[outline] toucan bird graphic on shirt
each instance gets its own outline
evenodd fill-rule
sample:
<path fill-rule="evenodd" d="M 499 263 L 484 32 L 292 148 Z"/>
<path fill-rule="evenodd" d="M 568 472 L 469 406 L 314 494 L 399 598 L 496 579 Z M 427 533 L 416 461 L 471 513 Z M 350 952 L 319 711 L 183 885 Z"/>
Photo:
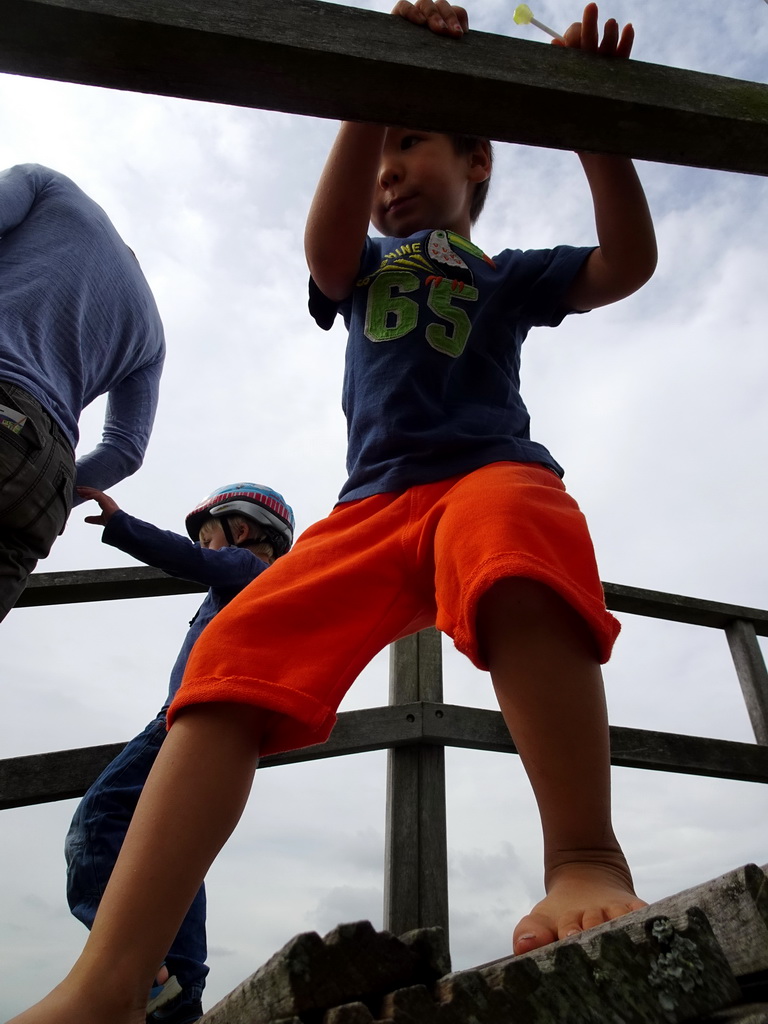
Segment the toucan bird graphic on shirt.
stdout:
<path fill-rule="evenodd" d="M 478 302 L 478 292 L 470 264 L 472 260 L 480 259 L 490 268 L 495 269 L 495 262 L 470 241 L 455 232 L 440 229 L 431 231 L 424 240 L 408 242 L 385 254 L 377 271 L 357 281 L 357 286 L 369 288 L 364 334 L 373 342 L 398 340 L 416 329 L 419 319 L 420 305 L 407 295 L 428 288 L 427 306 L 435 318 L 424 330 L 425 338 L 433 348 L 451 357 L 457 357 L 463 352 L 471 331 L 471 322 L 463 305 Z"/>

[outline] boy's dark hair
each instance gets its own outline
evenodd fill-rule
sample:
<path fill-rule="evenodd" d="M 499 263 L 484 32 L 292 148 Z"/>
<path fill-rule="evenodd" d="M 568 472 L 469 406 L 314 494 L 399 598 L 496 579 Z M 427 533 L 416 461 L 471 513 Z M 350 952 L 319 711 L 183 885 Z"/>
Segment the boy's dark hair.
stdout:
<path fill-rule="evenodd" d="M 473 152 L 479 144 L 486 143 L 489 151 L 491 173 L 493 165 L 493 148 L 490 140 L 480 136 L 455 133 L 448 133 L 456 153 L 460 155 Z M 472 225 L 476 222 L 484 206 L 490 185 L 490 173 L 487 179 L 476 184 L 470 207 L 470 218 Z"/>

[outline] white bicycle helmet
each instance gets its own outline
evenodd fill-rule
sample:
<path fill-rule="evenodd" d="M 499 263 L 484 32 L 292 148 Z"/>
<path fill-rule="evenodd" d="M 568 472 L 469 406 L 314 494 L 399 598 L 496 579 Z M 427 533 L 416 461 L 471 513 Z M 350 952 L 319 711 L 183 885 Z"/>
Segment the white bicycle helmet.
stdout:
<path fill-rule="evenodd" d="M 257 523 L 267 530 L 274 547 L 276 556 L 282 555 L 290 549 L 293 541 L 295 522 L 292 510 L 279 493 L 269 487 L 249 482 L 239 482 L 217 489 L 206 497 L 187 515 L 185 522 L 187 531 L 192 540 L 197 541 L 201 525 L 210 517 L 221 518 L 226 531 L 226 517 L 233 514 L 241 515 Z"/>

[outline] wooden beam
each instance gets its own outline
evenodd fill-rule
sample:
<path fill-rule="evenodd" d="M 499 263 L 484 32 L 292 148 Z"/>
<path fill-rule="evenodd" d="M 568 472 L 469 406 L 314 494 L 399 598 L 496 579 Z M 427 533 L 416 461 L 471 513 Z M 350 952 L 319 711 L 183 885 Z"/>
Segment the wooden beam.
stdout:
<path fill-rule="evenodd" d="M 82 570 L 33 574 L 16 607 L 23 607 L 203 592 L 205 588 L 191 582 L 172 578 L 158 569 L 137 566 L 121 568 Z M 621 585 L 605 582 L 603 586 L 608 608 L 615 611 L 723 629 L 736 620 L 751 623 L 759 636 L 768 636 L 768 610 L 735 605 Z"/>
<path fill-rule="evenodd" d="M 384 928 L 396 935 L 424 927 L 440 927 L 447 939 L 449 932 L 445 760 L 444 747 L 421 743 L 413 746 L 395 748 L 388 750 L 384 902 Z M 420 722 L 422 701 L 443 701 L 441 635 L 432 628 L 397 641 L 390 649 L 390 705 L 408 716 L 415 706 Z"/>
<path fill-rule="evenodd" d="M 519 957 L 508 956 L 450 977 L 459 979 L 479 974 L 489 986 L 519 995 L 521 1015 L 509 1015 L 509 1019 L 537 1022 L 568 1020 L 577 1024 L 606 1019 L 626 1021 L 685 1021 L 757 1024 L 766 1020 L 765 1015 L 742 1016 L 710 1011 L 735 1005 L 739 998 L 739 988 L 726 983 L 723 1001 L 719 1002 L 717 990 L 708 995 L 705 987 L 716 973 L 727 983 L 727 975 L 749 983 L 750 978 L 763 977 L 768 965 L 768 882 L 764 870 L 751 863 L 711 881 L 662 899 L 652 905 Z M 643 962 L 643 949 L 651 935 L 662 939 L 672 931 L 680 933 L 694 920 L 704 930 L 690 936 L 694 943 L 672 943 L 667 955 L 662 954 L 655 968 L 638 970 Z M 683 990 L 703 1000 L 698 1007 L 686 1006 L 668 984 L 685 979 Z M 568 1013 L 570 1005 L 578 1007 L 578 1012 Z M 711 929 L 711 944 L 704 934 Z M 650 979 L 652 987 L 642 992 Z"/>
<path fill-rule="evenodd" d="M 614 765 L 755 782 L 768 783 L 768 748 L 754 744 L 611 726 L 611 760 Z M 472 749 L 514 753 L 516 750 L 500 712 L 442 704 L 425 704 L 423 708 L 423 738 L 430 742 Z"/>
<path fill-rule="evenodd" d="M 120 568 L 31 574 L 27 586 L 15 607 L 27 607 L 114 600 L 206 592 L 207 588 L 199 584 L 166 575 L 162 570 L 149 567 L 132 566 Z"/>
<path fill-rule="evenodd" d="M 384 993 L 399 985 L 426 987 L 432 985 L 443 971 L 451 969 L 445 939 L 434 929 L 422 930 L 397 938 L 387 931 L 377 933 L 367 920 L 338 925 L 322 939 L 315 931 L 297 935 L 204 1015 L 200 1024 L 300 1024 L 305 1021 L 327 1024 L 359 1024 L 374 1021 L 363 1002 L 376 1006 Z"/>
<path fill-rule="evenodd" d="M 500 712 L 428 702 L 342 712 L 327 743 L 262 758 L 260 769 L 395 747 L 410 748 L 427 745 L 441 755 L 445 746 L 513 753 L 517 753 Z M 618 727 L 611 727 L 612 761 L 614 765 L 762 783 L 768 783 L 768 746 Z M 0 760 L 0 810 L 81 796 L 107 764 L 116 756 L 124 744 L 119 743 L 17 757 Z M 435 781 L 435 761 L 426 762 L 424 787 L 439 788 L 439 777 Z M 434 824 L 424 842 L 436 842 L 440 831 Z M 441 810 L 432 803 L 429 813 L 439 826 Z"/>
<path fill-rule="evenodd" d="M 760 745 L 768 745 L 768 671 L 756 635 L 753 623 L 738 619 L 726 626 L 725 630 L 750 719 L 757 741 Z"/>
<path fill-rule="evenodd" d="M 546 963 L 562 946 L 574 943 L 593 949 L 601 937 L 612 932 L 625 932 L 631 939 L 641 939 L 648 922 L 660 916 L 678 920 L 694 907 L 700 909 L 706 916 L 734 974 L 738 977 L 768 970 L 768 880 L 764 870 L 754 864 L 748 864 L 702 884 L 664 898 L 643 909 L 593 928 L 579 936 L 524 955 L 524 959 Z M 492 963 L 503 964 L 508 957 Z"/>
<path fill-rule="evenodd" d="M 768 636 L 768 610 L 751 608 L 610 583 L 603 583 L 607 608 L 615 611 L 723 629 L 734 620 L 743 620 L 753 623 L 757 635 Z"/>
<path fill-rule="evenodd" d="M 80 797 L 102 771 L 124 747 L 125 743 L 118 743 L 44 753 L 0 760 L 0 810 Z"/>
<path fill-rule="evenodd" d="M 82 796 L 98 775 L 123 747 L 125 743 L 119 743 L 30 755 L 0 760 L 0 810 L 61 800 Z M 265 768 L 387 748 L 420 741 L 422 732 L 421 710 L 418 704 L 407 709 L 384 707 L 341 713 L 327 743 L 262 758 L 258 767 Z"/>
<path fill-rule="evenodd" d="M 324 743 L 262 758 L 259 763 L 260 769 L 357 753 L 362 753 L 409 745 L 420 742 L 422 734 L 421 704 L 413 704 L 402 707 L 385 706 L 340 713 L 329 739 Z"/>
<path fill-rule="evenodd" d="M 130 0 L 4 0 L 0 37 L 0 71 L 123 89 L 327 117 L 412 125 L 416 127 L 484 134 L 495 139 L 563 149 L 579 148 L 632 155 L 643 159 L 762 174 L 768 173 L 768 86 L 632 61 L 604 61 L 576 51 L 474 31 L 459 41 L 439 37 L 390 16 L 311 0 Z"/>
<path fill-rule="evenodd" d="M 484 982 L 490 996 L 506 998 L 509 1012 L 479 1018 L 488 1021 L 523 1021 L 527 1024 L 550 1024 L 563 1021 L 574 1024 L 610 1021 L 625 1024 L 709 1022 L 713 1013 L 739 1001 L 741 991 L 727 960 L 714 935 L 712 924 L 700 909 L 693 907 L 674 919 L 656 912 L 639 933 L 627 926 L 630 914 L 611 923 L 622 925 L 591 940 L 597 929 L 543 947 L 534 954 L 513 957 L 473 971 L 460 972 L 439 981 L 434 988 L 442 1004 L 445 995 L 474 981 L 473 989 L 485 992 L 480 982 Z"/>

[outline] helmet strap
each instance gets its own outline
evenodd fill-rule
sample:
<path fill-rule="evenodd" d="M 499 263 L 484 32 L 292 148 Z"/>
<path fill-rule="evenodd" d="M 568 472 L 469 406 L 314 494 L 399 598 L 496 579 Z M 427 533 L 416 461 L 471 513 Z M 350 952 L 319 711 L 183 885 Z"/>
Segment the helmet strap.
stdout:
<path fill-rule="evenodd" d="M 227 516 L 223 516 L 219 520 L 226 539 L 229 546 L 237 546 L 236 542 L 235 542 Z"/>
<path fill-rule="evenodd" d="M 286 550 L 282 537 L 277 531 L 262 525 L 262 530 L 263 536 L 257 539 L 252 537 L 248 537 L 241 542 L 236 542 L 231 529 L 228 516 L 221 516 L 219 520 L 226 539 L 229 546 L 240 547 L 247 547 L 263 543 L 270 544 L 276 558 Z"/>

